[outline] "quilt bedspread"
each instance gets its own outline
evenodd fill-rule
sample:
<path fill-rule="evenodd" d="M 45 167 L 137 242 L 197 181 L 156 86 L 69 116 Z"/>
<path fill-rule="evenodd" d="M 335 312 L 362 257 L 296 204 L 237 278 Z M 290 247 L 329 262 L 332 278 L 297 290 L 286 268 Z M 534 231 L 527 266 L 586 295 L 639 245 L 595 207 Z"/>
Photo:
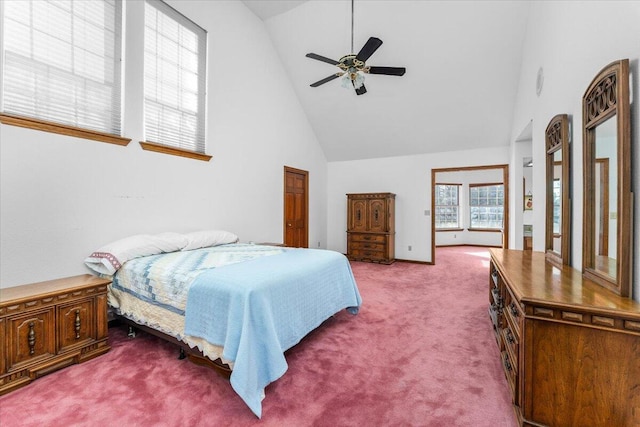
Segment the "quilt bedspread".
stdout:
<path fill-rule="evenodd" d="M 149 256 L 130 260 L 114 275 L 111 287 L 132 295 L 141 300 L 184 316 L 187 299 L 188 289 L 195 278 L 206 270 L 249 260 L 260 257 L 278 254 L 283 252 L 283 248 L 246 244 L 228 244 L 219 246 L 187 251 L 180 251 Z"/>
<path fill-rule="evenodd" d="M 307 249 L 288 249 L 280 254 L 255 259 L 202 272 L 193 282 L 188 294 L 185 318 L 185 335 L 206 339 L 210 343 L 224 346 L 223 358 L 232 361 L 234 365 L 230 380 L 233 388 L 257 416 L 261 416 L 264 388 L 284 374 L 288 367 L 283 353 L 332 315 L 345 308 L 355 315 L 362 301 L 348 261 L 344 255 L 334 251 Z"/>

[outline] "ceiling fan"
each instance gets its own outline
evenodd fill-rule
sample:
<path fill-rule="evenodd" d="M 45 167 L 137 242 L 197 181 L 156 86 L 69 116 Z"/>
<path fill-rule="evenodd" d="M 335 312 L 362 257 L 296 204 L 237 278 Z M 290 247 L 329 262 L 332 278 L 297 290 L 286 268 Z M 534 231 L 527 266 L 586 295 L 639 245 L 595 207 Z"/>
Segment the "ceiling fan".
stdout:
<path fill-rule="evenodd" d="M 328 63 L 336 66 L 342 70 L 310 85 L 312 87 L 317 87 L 328 82 L 343 76 L 343 87 L 353 86 L 357 95 L 364 95 L 367 91 L 364 82 L 364 74 L 374 74 L 398 76 L 403 76 L 407 69 L 403 67 L 369 66 L 365 63 L 383 43 L 379 38 L 374 37 L 370 37 L 360 51 L 356 54 L 352 53 L 344 56 L 337 61 L 314 53 L 307 53 L 306 57 Z M 354 24 L 354 0 L 351 0 L 351 52 L 353 52 Z"/>

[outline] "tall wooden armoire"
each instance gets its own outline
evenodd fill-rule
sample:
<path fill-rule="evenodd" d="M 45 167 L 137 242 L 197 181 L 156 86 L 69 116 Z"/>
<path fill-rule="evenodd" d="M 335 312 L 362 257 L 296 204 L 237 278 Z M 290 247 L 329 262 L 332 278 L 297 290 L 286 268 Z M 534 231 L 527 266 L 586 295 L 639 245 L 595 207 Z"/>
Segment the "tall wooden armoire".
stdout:
<path fill-rule="evenodd" d="M 358 194 L 347 194 L 348 202 L 347 223 L 347 257 L 352 260 L 375 262 L 389 265 L 395 261 L 395 193 L 360 193 Z"/>

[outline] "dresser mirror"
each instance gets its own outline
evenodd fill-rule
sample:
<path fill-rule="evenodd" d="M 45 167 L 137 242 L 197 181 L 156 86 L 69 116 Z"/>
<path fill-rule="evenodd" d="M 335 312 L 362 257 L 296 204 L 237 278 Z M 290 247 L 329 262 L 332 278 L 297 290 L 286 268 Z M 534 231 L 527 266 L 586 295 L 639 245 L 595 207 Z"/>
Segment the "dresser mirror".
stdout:
<path fill-rule="evenodd" d="M 631 160 L 630 145 L 629 63 L 626 59 L 611 63 L 596 76 L 585 93 L 583 100 L 583 154 L 584 173 L 583 238 L 583 276 L 623 296 L 630 296 L 631 286 L 632 228 Z"/>
<path fill-rule="evenodd" d="M 559 266 L 570 263 L 570 198 L 569 188 L 570 170 L 569 131 L 569 120 L 567 114 L 560 114 L 552 118 L 545 131 L 546 157 L 546 196 L 545 245 L 546 259 L 553 264 Z"/>

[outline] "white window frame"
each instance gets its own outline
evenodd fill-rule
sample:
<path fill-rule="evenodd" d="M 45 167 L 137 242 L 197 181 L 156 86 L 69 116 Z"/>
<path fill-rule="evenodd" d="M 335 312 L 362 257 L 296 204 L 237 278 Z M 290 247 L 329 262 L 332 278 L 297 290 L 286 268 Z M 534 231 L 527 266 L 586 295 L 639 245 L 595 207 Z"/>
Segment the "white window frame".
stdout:
<path fill-rule="evenodd" d="M 478 184 L 469 184 L 469 230 L 480 230 L 499 231 L 503 229 L 504 225 L 504 214 L 505 208 L 504 204 L 505 198 L 503 183 L 482 183 Z M 473 191 L 482 188 L 487 188 L 487 196 L 478 197 L 478 203 L 474 203 L 474 198 Z M 492 187 L 495 187 L 495 198 L 491 193 Z M 474 219 L 474 215 L 483 219 L 479 221 Z"/>
<path fill-rule="evenodd" d="M 463 184 L 454 184 L 436 183 L 434 196 L 435 202 L 435 210 L 434 214 L 435 218 L 435 229 L 439 231 L 450 230 L 457 230 L 461 229 L 460 206 L 460 190 Z M 447 190 L 456 189 L 455 203 L 444 201 L 440 197 L 439 187 L 447 187 Z M 452 215 L 453 211 L 455 211 L 456 220 L 454 225 L 452 221 L 446 221 L 446 226 L 442 225 L 444 223 L 440 219 L 442 215 Z M 451 195 L 447 196 L 447 200 L 451 200 Z M 449 211 L 447 212 L 441 212 L 443 211 Z"/>

